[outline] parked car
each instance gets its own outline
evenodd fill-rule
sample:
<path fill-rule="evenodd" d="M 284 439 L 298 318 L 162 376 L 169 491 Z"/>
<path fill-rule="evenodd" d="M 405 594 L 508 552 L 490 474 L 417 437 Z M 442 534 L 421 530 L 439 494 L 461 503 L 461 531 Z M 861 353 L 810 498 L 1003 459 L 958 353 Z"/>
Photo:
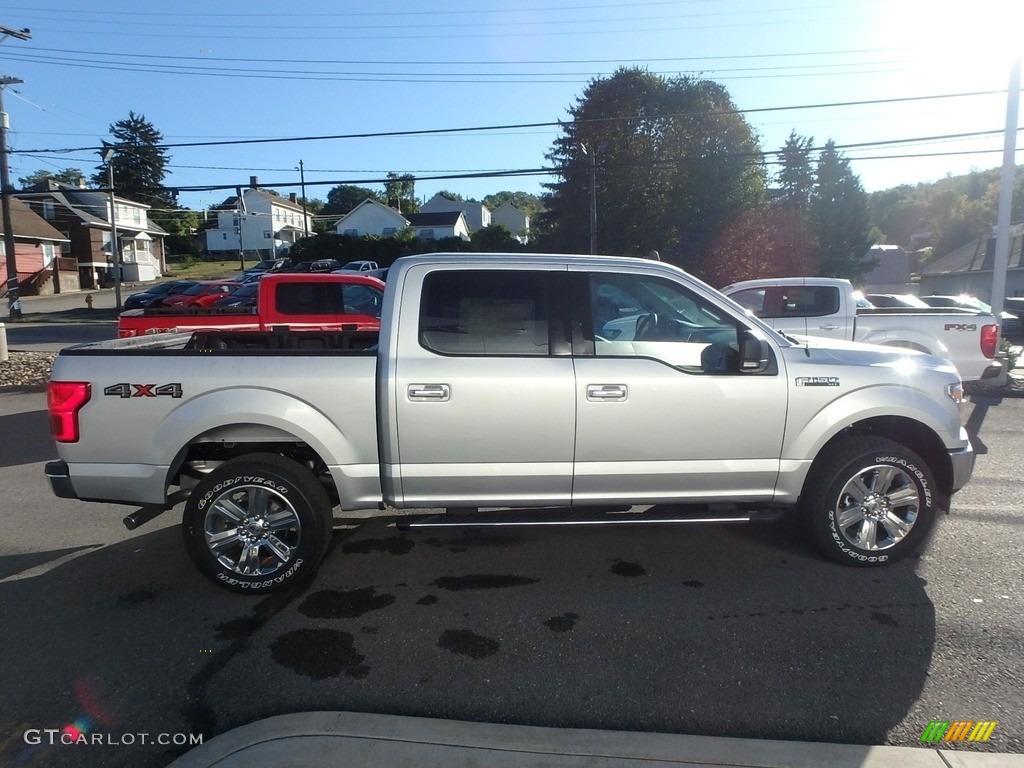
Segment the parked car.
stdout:
<path fill-rule="evenodd" d="M 300 273 L 309 272 L 329 272 L 341 269 L 341 263 L 334 259 L 322 259 L 318 260 L 304 261 L 281 270 L 283 272 L 296 272 Z"/>
<path fill-rule="evenodd" d="M 945 307 L 991 313 L 991 306 L 976 297 L 964 294 L 959 295 L 933 295 L 921 297 L 926 304 L 933 307 Z M 1021 319 L 1017 315 L 1004 310 L 1000 315 L 1001 333 L 1002 337 L 1017 336 L 1021 335 L 1022 325 Z"/>
<path fill-rule="evenodd" d="M 177 296 L 168 297 L 164 299 L 162 306 L 182 309 L 208 307 L 217 299 L 221 298 L 237 289 L 241 284 L 236 281 L 207 281 L 209 282 L 198 283 Z"/>
<path fill-rule="evenodd" d="M 367 271 L 358 272 L 363 275 L 374 277 L 382 281 L 385 281 L 389 270 L 388 266 Z M 331 271 L 334 274 L 351 274 L 356 271 L 343 268 Z"/>
<path fill-rule="evenodd" d="M 155 306 L 160 306 L 163 300 L 171 296 L 178 295 L 196 284 L 196 281 L 186 280 L 182 281 L 170 281 L 156 284 L 143 291 L 129 295 L 124 301 L 122 305 L 124 309 L 137 309 Z"/>
<path fill-rule="evenodd" d="M 273 259 L 263 259 L 252 267 L 247 268 L 243 271 L 243 275 L 247 275 L 257 273 L 272 273 L 280 271 L 284 269 L 290 265 L 290 260 L 286 258 L 277 258 Z"/>
<path fill-rule="evenodd" d="M 225 307 L 252 307 L 256 305 L 260 281 L 256 280 L 242 284 L 239 288 L 228 295 L 213 302 L 212 306 L 216 308 Z"/>
<path fill-rule="evenodd" d="M 430 254 L 399 259 L 371 328 L 280 328 L 271 320 L 260 332 L 227 331 L 96 342 L 60 351 L 49 384 L 49 421 L 59 457 L 44 467 L 56 496 L 103 503 L 141 506 L 126 523 L 134 528 L 184 500 L 182 532 L 187 552 L 204 575 L 223 587 L 250 594 L 272 590 L 313 575 L 331 540 L 334 507 L 386 516 L 397 509 L 436 507 L 462 513 L 407 520 L 408 527 L 594 523 L 692 522 L 695 503 L 704 522 L 746 522 L 777 518 L 787 506 L 801 509 L 799 520 L 827 556 L 849 566 L 881 566 L 912 553 L 927 540 L 929 526 L 971 476 L 975 455 L 960 415 L 963 389 L 955 369 L 940 357 L 824 339 L 814 345 L 789 340 L 712 289 L 669 264 L 643 259 L 549 255 Z M 290 282 L 284 316 L 329 294 L 327 284 L 372 290 L 372 277 L 349 275 L 275 275 L 261 283 L 261 307 Z M 620 297 L 620 315 L 602 327 L 591 297 Z M 654 504 L 653 516 L 608 514 L 607 507 Z M 531 517 L 517 510 L 479 514 L 482 507 L 534 507 Z"/>
<path fill-rule="evenodd" d="M 340 270 L 347 271 L 367 272 L 380 269 L 376 261 L 361 260 L 347 262 Z"/>
<path fill-rule="evenodd" d="M 997 376 L 1003 368 L 996 362 L 998 325 L 994 316 L 976 311 L 972 314 L 958 309 L 909 310 L 905 308 L 877 308 L 870 305 L 848 280 L 823 277 L 795 277 L 750 280 L 723 287 L 722 292 L 778 331 L 799 336 L 858 342 L 915 350 L 946 358 L 954 364 L 966 382 Z"/>

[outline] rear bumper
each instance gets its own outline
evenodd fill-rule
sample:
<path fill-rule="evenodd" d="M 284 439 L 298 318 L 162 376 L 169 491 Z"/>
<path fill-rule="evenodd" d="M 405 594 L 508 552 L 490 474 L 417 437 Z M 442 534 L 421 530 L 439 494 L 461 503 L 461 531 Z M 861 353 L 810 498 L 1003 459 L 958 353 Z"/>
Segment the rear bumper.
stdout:
<path fill-rule="evenodd" d="M 1003 364 L 999 362 L 993 361 L 982 373 L 980 379 L 983 380 L 994 378 L 1000 375 L 1003 370 Z"/>
<path fill-rule="evenodd" d="M 60 498 L 77 499 L 78 497 L 74 490 L 70 478 L 69 470 L 66 462 L 60 460 L 48 462 L 45 466 L 45 474 L 50 483 L 53 493 Z"/>

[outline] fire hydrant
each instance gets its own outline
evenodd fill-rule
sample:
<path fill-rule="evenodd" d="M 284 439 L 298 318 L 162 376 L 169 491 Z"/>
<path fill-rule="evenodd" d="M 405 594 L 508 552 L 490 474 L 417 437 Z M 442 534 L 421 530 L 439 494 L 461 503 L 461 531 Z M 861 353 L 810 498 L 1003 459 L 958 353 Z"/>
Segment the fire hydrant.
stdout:
<path fill-rule="evenodd" d="M 92 294 L 87 294 L 85 298 L 85 302 L 87 306 L 87 309 L 91 311 L 93 308 L 93 304 L 94 300 Z"/>

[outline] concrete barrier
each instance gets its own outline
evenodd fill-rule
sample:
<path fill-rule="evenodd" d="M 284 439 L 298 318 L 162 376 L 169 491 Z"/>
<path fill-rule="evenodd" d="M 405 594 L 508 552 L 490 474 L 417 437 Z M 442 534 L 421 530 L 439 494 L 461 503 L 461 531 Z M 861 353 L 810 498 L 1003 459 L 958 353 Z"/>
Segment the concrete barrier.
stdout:
<path fill-rule="evenodd" d="M 6 328 L 4 323 L 0 323 L 0 363 L 8 361 L 8 349 L 6 333 Z"/>

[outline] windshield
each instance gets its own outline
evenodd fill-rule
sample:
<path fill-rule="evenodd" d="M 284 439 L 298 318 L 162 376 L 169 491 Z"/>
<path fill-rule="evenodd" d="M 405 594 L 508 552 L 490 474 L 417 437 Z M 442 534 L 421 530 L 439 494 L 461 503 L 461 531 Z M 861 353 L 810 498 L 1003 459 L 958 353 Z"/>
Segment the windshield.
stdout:
<path fill-rule="evenodd" d="M 203 284 L 197 284 L 190 287 L 182 293 L 185 295 L 189 295 L 190 296 L 199 294 L 206 290 L 207 286 Z"/>

